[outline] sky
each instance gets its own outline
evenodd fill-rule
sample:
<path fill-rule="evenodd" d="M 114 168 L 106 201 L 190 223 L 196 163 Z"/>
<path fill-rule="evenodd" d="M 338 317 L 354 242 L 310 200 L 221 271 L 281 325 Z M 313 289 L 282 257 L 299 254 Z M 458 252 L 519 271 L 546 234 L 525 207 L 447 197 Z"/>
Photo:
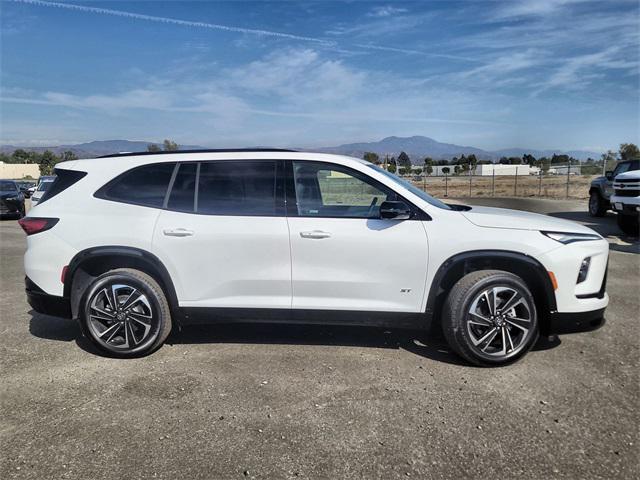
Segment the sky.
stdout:
<path fill-rule="evenodd" d="M 442 141 L 492 150 L 513 147 L 602 151 L 640 140 L 640 1 L 555 0 L 376 2 L 237 2 L 77 1 L 4 0 L 0 1 L 0 144 L 43 146 L 111 139 L 158 141 L 168 137 L 182 144 L 222 147 L 254 146 L 315 147 L 376 140 L 389 136 L 423 135 Z"/>

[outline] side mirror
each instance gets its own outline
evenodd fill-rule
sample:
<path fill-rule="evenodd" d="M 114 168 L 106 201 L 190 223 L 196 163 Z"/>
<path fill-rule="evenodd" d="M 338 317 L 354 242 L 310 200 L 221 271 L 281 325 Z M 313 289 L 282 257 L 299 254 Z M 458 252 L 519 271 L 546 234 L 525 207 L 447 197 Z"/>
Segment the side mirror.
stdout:
<path fill-rule="evenodd" d="M 411 210 L 404 202 L 398 201 L 384 201 L 380 206 L 380 218 L 384 219 L 405 220 L 411 218 Z"/>
<path fill-rule="evenodd" d="M 613 171 L 606 171 L 605 174 L 606 179 L 611 181 L 612 179 L 613 181 Z"/>

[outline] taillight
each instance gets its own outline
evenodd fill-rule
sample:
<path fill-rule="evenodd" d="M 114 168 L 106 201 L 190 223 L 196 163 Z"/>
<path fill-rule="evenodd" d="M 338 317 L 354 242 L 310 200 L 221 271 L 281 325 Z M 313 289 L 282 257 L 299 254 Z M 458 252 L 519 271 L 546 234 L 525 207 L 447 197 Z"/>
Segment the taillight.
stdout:
<path fill-rule="evenodd" d="M 18 222 L 23 229 L 27 235 L 31 235 L 45 231 L 51 228 L 60 220 L 56 218 L 26 217 L 19 220 Z"/>

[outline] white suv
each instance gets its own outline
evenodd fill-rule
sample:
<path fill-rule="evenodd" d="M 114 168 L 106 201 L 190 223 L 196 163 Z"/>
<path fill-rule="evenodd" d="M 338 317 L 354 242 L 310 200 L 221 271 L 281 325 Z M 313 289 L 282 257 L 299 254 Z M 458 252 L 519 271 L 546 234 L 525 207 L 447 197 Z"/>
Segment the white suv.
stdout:
<path fill-rule="evenodd" d="M 397 177 L 365 161 L 350 157 L 279 150 L 221 150 L 154 154 L 119 154 L 108 158 L 70 161 L 58 165 L 56 182 L 21 224 L 29 237 L 25 265 L 28 301 L 39 312 L 78 319 L 84 334 L 101 350 L 117 357 L 147 354 L 163 344 L 173 326 L 196 322 L 265 321 L 428 327 L 439 324 L 452 348 L 473 364 L 491 366 L 515 361 L 530 349 L 539 335 L 599 328 L 608 299 L 605 288 L 609 244 L 597 233 L 581 225 L 541 215 L 500 209 L 447 205 Z"/>

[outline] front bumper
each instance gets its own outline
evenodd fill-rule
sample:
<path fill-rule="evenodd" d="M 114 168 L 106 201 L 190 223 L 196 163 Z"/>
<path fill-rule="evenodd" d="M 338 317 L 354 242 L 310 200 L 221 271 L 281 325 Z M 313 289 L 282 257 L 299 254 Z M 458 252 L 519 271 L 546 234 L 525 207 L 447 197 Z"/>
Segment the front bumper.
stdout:
<path fill-rule="evenodd" d="M 596 310 L 576 313 L 566 313 L 554 312 L 549 315 L 549 319 L 545 334 L 549 335 L 575 333 L 593 331 L 603 326 L 605 322 L 604 314 L 605 308 L 601 308 Z"/>
<path fill-rule="evenodd" d="M 611 198 L 611 205 L 613 210 L 619 214 L 626 215 L 640 215 L 640 197 L 627 197 L 623 196 L 613 195 Z"/>
<path fill-rule="evenodd" d="M 0 215 L 15 215 L 20 214 L 22 210 L 21 206 L 21 202 L 14 200 L 11 201 L 3 199 L 0 199 Z"/>
<path fill-rule="evenodd" d="M 32 281 L 27 277 L 25 277 L 25 289 L 29 305 L 37 312 L 47 315 L 65 318 L 72 318 L 69 298 L 52 295 L 46 293 Z"/>

